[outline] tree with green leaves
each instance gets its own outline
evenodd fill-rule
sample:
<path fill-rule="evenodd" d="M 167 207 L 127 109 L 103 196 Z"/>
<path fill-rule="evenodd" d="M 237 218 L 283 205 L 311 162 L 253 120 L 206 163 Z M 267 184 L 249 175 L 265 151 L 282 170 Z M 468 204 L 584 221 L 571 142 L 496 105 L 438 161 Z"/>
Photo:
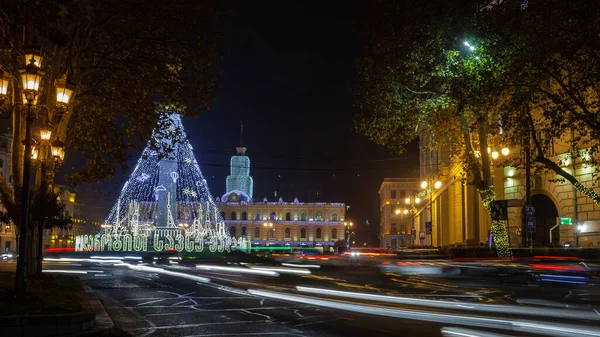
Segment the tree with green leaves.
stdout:
<path fill-rule="evenodd" d="M 376 142 L 400 152 L 418 136 L 415 130 L 425 139 L 429 149 L 445 147 L 450 149 L 452 160 L 462 164 L 467 175 L 465 179 L 477 187 L 486 209 L 491 213 L 495 195 L 491 171 L 492 162 L 487 149 L 498 133 L 497 82 L 504 70 L 486 51 L 495 41 L 490 35 L 483 39 L 478 28 L 478 14 L 481 10 L 480 1 L 421 2 L 402 2 L 372 1 L 365 4 L 358 29 L 365 46 L 363 55 L 358 61 L 359 83 L 356 96 L 356 106 L 359 111 L 356 121 L 357 130 Z M 503 221 L 492 221 L 491 229 L 498 254 L 502 256 L 510 256 L 507 233 Z"/>
<path fill-rule="evenodd" d="M 600 18 L 600 3 L 592 1 L 529 1 L 526 7 L 520 5 L 518 0 L 500 2 L 492 10 L 483 12 L 482 28 L 498 37 L 498 41 L 490 50 L 494 58 L 501 62 L 505 71 L 500 84 L 502 103 L 499 107 L 507 142 L 520 146 L 523 140 L 529 138 L 534 151 L 533 160 L 538 170 L 549 170 L 575 186 L 578 191 L 600 205 L 600 195 L 594 191 L 594 186 L 581 183 L 574 173 L 563 169 L 567 162 L 594 167 L 597 163 L 600 140 L 600 80 L 597 75 L 600 71 Z M 557 157 L 550 150 L 558 140 L 570 145 L 566 156 Z"/>

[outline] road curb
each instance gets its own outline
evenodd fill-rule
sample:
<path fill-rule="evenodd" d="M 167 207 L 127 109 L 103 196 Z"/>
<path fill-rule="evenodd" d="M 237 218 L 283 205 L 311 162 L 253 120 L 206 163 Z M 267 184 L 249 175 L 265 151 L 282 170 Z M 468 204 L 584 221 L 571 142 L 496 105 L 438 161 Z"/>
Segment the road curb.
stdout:
<path fill-rule="evenodd" d="M 89 285 L 84 285 L 83 288 L 89 300 L 90 305 L 90 309 L 94 311 L 95 313 L 94 327 L 90 330 L 81 333 L 76 336 L 87 336 L 92 335 L 101 334 L 110 330 L 114 328 L 114 324 L 112 320 L 106 311 L 104 307 L 94 291 Z"/>

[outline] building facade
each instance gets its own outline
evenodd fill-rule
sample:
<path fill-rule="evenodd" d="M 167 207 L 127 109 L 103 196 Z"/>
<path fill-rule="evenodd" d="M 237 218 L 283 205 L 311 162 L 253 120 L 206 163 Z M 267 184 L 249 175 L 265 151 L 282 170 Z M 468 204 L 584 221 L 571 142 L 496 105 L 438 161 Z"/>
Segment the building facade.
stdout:
<path fill-rule="evenodd" d="M 531 204 L 535 212 L 531 217 L 535 218 L 535 231 L 528 234 L 525 228 L 525 211 L 526 201 L 525 153 L 522 148 L 494 148 L 491 144 L 490 153 L 492 176 L 496 200 L 508 200 L 508 218 L 506 225 L 511 247 L 523 247 L 530 244 L 535 247 L 563 245 L 600 248 L 600 207 L 593 200 L 577 190 L 575 186 L 550 170 L 531 170 L 530 183 Z M 449 151 L 443 148 L 430 150 L 425 139 L 421 136 L 421 181 L 428 182 L 427 186 L 415 194 L 423 201 L 413 212 L 419 232 L 425 233 L 424 245 L 443 246 L 453 245 L 474 246 L 489 243 L 490 217 L 475 186 L 465 183 L 466 174 L 461 163 L 452 161 Z M 597 168 L 595 164 L 600 157 L 586 150 L 585 138 L 573 147 L 573 141 L 579 138 L 575 132 L 571 137 L 567 136 L 548 142 L 543 154 L 576 178 L 583 185 L 600 194 L 600 185 L 597 178 Z M 515 163 L 520 167 L 506 166 L 505 163 Z M 572 147 L 582 149 L 573 154 Z M 531 151 L 532 158 L 536 156 L 535 150 Z"/>
<path fill-rule="evenodd" d="M 252 200 L 253 190 L 253 181 L 249 175 L 250 169 L 250 160 L 245 154 L 246 148 L 238 148 L 236 156 L 231 158 L 231 173 L 226 182 L 227 192 L 223 196 L 216 198 L 216 203 L 228 229 L 231 236 L 251 238 L 252 245 L 281 245 L 303 247 L 322 247 L 323 251 L 332 251 L 337 241 L 344 240 L 346 227 L 344 225 L 346 207 L 344 203 L 308 202 L 301 202 L 296 198 L 290 202 L 286 202 L 282 199 L 270 201 L 265 198 L 261 200 Z"/>
<path fill-rule="evenodd" d="M 415 244 L 416 230 L 413 214 L 414 201 L 412 198 L 418 189 L 419 181 L 417 178 L 386 178 L 382 183 L 379 190 L 380 200 L 380 246 L 386 248 L 394 250 L 399 248 L 410 247 Z"/>

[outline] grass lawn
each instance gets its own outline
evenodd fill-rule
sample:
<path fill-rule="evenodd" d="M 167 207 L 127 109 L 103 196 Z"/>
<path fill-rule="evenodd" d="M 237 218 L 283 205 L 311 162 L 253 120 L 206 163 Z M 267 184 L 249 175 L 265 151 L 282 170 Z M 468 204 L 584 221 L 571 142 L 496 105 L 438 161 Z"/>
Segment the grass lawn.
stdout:
<path fill-rule="evenodd" d="M 28 278 L 27 294 L 25 298 L 21 299 L 16 298 L 14 292 L 14 283 L 15 273 L 11 272 L 0 272 L 0 316 L 44 315 L 51 314 L 64 314 L 82 311 L 87 300 L 85 293 L 82 290 L 81 282 L 78 278 L 66 275 L 58 275 L 46 274 L 40 277 L 32 278 Z"/>

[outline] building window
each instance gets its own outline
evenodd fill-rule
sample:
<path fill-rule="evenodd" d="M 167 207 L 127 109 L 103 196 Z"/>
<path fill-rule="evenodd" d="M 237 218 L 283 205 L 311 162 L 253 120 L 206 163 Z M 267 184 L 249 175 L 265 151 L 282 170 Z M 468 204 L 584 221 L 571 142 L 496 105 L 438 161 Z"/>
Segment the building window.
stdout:
<path fill-rule="evenodd" d="M 247 229 L 246 227 L 242 227 L 241 230 L 241 237 L 245 238 L 247 234 L 246 231 L 247 233 Z"/>
<path fill-rule="evenodd" d="M 288 212 L 287 211 L 285 218 L 286 221 L 291 221 L 291 214 Z"/>
<path fill-rule="evenodd" d="M 3 168 L 3 159 L 0 159 L 0 168 Z"/>
<path fill-rule="evenodd" d="M 255 215 L 255 220 L 260 220 L 260 212 L 256 212 Z"/>
<path fill-rule="evenodd" d="M 256 227 L 254 231 L 254 237 L 259 238 L 260 236 L 260 228 L 258 227 Z"/>
<path fill-rule="evenodd" d="M 236 228 L 235 226 L 231 226 L 230 229 L 230 235 L 231 237 L 235 237 L 236 235 Z"/>
<path fill-rule="evenodd" d="M 337 239 L 337 230 L 338 229 L 334 228 L 332 230 L 332 239 Z"/>
<path fill-rule="evenodd" d="M 304 212 L 302 212 L 301 215 L 301 221 L 306 221 L 307 219 L 306 213 Z"/>
<path fill-rule="evenodd" d="M 274 212 L 272 212 L 270 218 L 270 219 L 274 221 L 277 220 L 276 215 L 276 213 Z"/>
<path fill-rule="evenodd" d="M 316 217 L 316 221 L 322 221 L 322 214 L 321 212 L 317 212 Z"/>
<path fill-rule="evenodd" d="M 331 221 L 337 221 L 337 214 L 336 212 L 332 212 L 331 217 Z"/>
<path fill-rule="evenodd" d="M 225 220 L 225 212 L 220 212 L 220 215 L 223 220 Z"/>
<path fill-rule="evenodd" d="M 391 229 L 390 230 L 391 234 L 396 234 L 397 232 L 396 223 L 392 223 L 391 225 Z"/>
<path fill-rule="evenodd" d="M 404 199 L 406 195 L 406 192 L 403 190 L 401 190 L 400 197 L 402 199 Z"/>
<path fill-rule="evenodd" d="M 316 238 L 319 239 L 321 238 L 322 233 L 321 228 L 317 228 L 316 233 Z"/>
<path fill-rule="evenodd" d="M 236 212 L 231 212 L 231 220 L 237 220 Z"/>
<path fill-rule="evenodd" d="M 306 238 L 306 229 L 304 228 L 302 228 L 300 232 L 300 237 L 302 238 Z"/>
<path fill-rule="evenodd" d="M 396 199 L 396 190 L 391 190 L 391 199 Z"/>
<path fill-rule="evenodd" d="M 247 214 L 246 212 L 242 212 L 241 216 L 241 220 L 247 220 Z"/>
<path fill-rule="evenodd" d="M 290 228 L 286 228 L 285 231 L 285 238 L 290 238 L 291 234 L 291 232 Z"/>
<path fill-rule="evenodd" d="M 274 238 L 275 236 L 275 229 L 273 228 L 271 229 L 270 230 L 270 238 Z"/>
<path fill-rule="evenodd" d="M 401 224 L 400 227 L 400 232 L 401 234 L 405 234 L 406 232 L 406 226 L 405 224 Z"/>

